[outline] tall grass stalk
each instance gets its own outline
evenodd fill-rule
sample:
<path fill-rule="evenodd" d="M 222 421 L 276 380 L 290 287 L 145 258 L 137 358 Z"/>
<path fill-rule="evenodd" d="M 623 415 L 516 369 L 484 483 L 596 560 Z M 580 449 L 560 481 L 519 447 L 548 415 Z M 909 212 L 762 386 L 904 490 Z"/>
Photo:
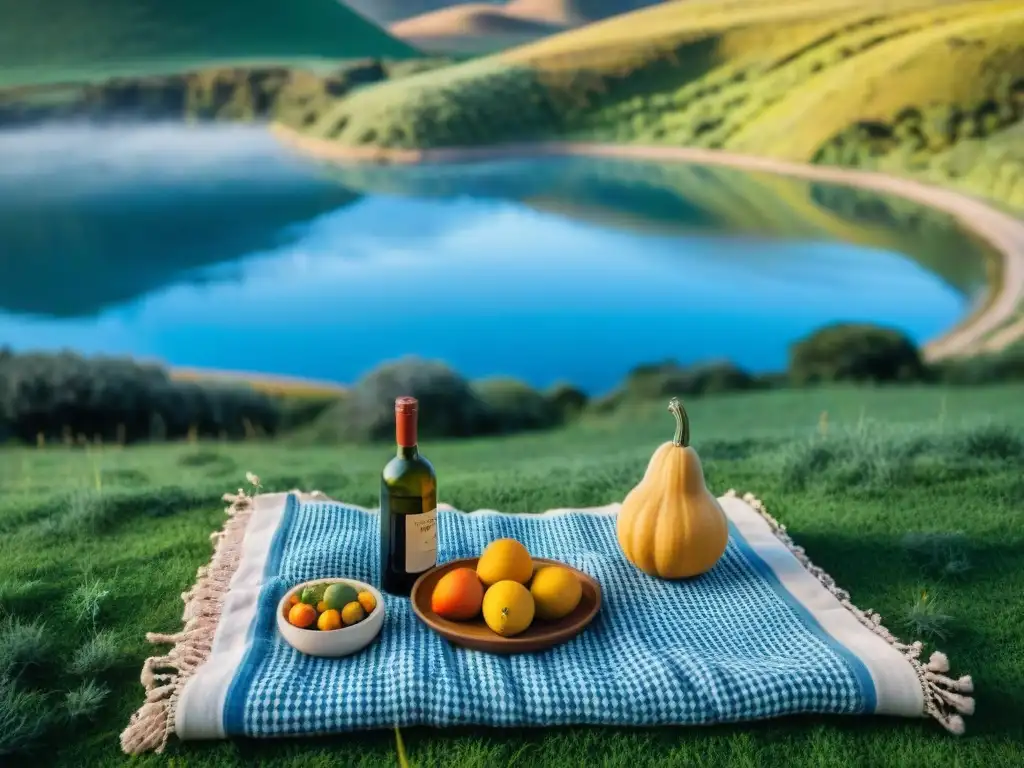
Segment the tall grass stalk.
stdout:
<path fill-rule="evenodd" d="M 397 724 L 394 728 L 396 741 L 396 748 L 399 768 L 410 768 L 410 765 L 405 748 L 403 739 Z"/>

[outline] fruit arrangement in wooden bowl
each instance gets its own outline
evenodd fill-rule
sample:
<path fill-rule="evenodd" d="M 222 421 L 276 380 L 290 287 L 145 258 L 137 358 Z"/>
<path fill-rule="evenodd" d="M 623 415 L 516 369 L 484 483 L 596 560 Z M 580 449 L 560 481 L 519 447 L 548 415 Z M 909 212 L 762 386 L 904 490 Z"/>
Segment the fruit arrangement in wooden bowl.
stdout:
<path fill-rule="evenodd" d="M 430 628 L 455 644 L 478 650 L 500 653 L 513 653 L 539 651 L 572 639 L 590 623 L 601 605 L 600 585 L 589 575 L 558 561 L 532 557 L 524 545 L 515 539 L 503 538 L 490 543 L 480 557 L 455 560 L 428 571 L 417 580 L 410 596 L 414 612 Z"/>
<path fill-rule="evenodd" d="M 336 657 L 348 655 L 365 647 L 377 636 L 383 626 L 384 614 L 383 597 L 375 588 L 366 583 L 352 580 L 320 580 L 299 584 L 288 592 L 279 603 L 277 618 L 279 630 L 287 642 L 300 652 L 316 656 Z"/>

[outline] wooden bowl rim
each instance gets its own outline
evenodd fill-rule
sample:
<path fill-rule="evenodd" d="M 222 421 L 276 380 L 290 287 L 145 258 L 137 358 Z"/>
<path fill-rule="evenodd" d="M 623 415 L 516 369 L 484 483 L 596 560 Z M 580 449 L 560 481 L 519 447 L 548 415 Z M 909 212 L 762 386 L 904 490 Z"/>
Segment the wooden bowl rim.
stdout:
<path fill-rule="evenodd" d="M 474 567 L 479 560 L 478 556 L 457 559 L 445 562 L 425 572 L 414 582 L 409 598 L 414 614 L 434 632 L 445 638 L 455 637 L 474 641 L 479 645 L 489 645 L 493 647 L 511 650 L 523 647 L 536 648 L 540 642 L 543 650 L 566 642 L 582 632 L 592 621 L 599 611 L 602 603 L 602 592 L 600 584 L 595 578 L 567 563 L 549 558 L 532 557 L 534 567 L 553 565 L 569 569 L 594 592 L 596 598 L 590 610 L 574 623 L 551 630 L 548 634 L 518 635 L 506 638 L 495 633 L 493 638 L 481 638 L 475 635 L 460 632 L 458 628 L 461 622 L 444 619 L 432 611 L 426 612 L 421 609 L 416 598 L 419 591 L 429 577 L 439 571 L 446 571 L 461 567 Z"/>

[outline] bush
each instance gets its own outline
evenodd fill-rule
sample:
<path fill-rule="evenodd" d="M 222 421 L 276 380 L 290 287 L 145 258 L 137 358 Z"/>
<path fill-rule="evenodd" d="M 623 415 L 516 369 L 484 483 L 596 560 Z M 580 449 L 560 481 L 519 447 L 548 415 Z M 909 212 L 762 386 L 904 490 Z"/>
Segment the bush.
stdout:
<path fill-rule="evenodd" d="M 824 327 L 790 347 L 788 372 L 791 382 L 797 385 L 842 381 L 865 382 L 891 382 L 918 381 L 927 378 L 927 370 L 914 343 L 898 330 L 865 324 L 842 323 Z"/>
<path fill-rule="evenodd" d="M 969 358 L 939 361 L 931 366 L 931 371 L 934 378 L 943 383 L 954 385 L 975 385 L 1013 381 L 1024 381 L 1024 344 L 1011 347 L 1000 353 L 987 354 Z"/>
<path fill-rule="evenodd" d="M 588 397 L 584 392 L 571 384 L 559 383 L 552 386 L 544 395 L 559 415 L 559 420 L 563 422 L 571 420 L 579 416 L 588 404 Z"/>
<path fill-rule="evenodd" d="M 443 363 L 414 357 L 408 357 L 379 366 L 363 377 L 343 400 L 326 411 L 313 426 L 316 439 L 361 442 L 393 440 L 395 432 L 394 400 L 401 396 L 412 396 L 420 401 L 418 432 L 421 438 L 431 439 L 472 436 L 488 432 L 494 420 L 490 411 L 473 390 L 468 381 Z"/>
<path fill-rule="evenodd" d="M 715 361 L 684 367 L 673 361 L 667 361 L 663 363 L 641 365 L 628 372 L 623 388 L 626 399 L 638 400 L 657 399 L 673 396 L 697 396 L 750 389 L 755 386 L 755 380 L 750 374 L 731 363 Z"/>
<path fill-rule="evenodd" d="M 418 435 L 426 439 L 456 438 L 508 433 L 553 427 L 577 415 L 586 403 L 586 395 L 570 385 L 559 385 L 544 393 L 517 379 L 502 377 L 488 378 L 471 383 L 443 363 L 414 357 L 384 363 L 364 377 L 301 436 L 314 442 L 369 442 L 394 440 L 394 398 L 405 395 L 416 397 L 420 403 Z"/>
<path fill-rule="evenodd" d="M 192 432 L 199 436 L 243 437 L 252 431 L 276 432 L 280 418 L 280 405 L 271 397 L 246 386 L 173 380 L 163 367 L 139 364 L 128 359 L 86 358 L 72 353 L 15 355 L 7 352 L 0 354 L 0 434 L 5 432 L 26 442 L 34 442 L 41 433 L 47 440 L 71 440 L 81 435 L 91 441 L 98 437 L 105 441 L 130 442 L 149 439 L 180 438 Z"/>
<path fill-rule="evenodd" d="M 524 382 L 511 378 L 500 377 L 481 380 L 473 383 L 472 388 L 486 407 L 491 421 L 489 430 L 498 433 L 508 433 L 526 430 L 549 428 L 560 423 L 562 414 L 553 402 Z"/>

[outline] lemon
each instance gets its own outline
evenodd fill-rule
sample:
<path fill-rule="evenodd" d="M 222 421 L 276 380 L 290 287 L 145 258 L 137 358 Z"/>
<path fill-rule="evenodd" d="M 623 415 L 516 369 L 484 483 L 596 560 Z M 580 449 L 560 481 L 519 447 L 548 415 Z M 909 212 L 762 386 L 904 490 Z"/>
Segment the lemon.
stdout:
<path fill-rule="evenodd" d="M 509 637 L 520 633 L 527 629 L 533 621 L 535 610 L 534 601 L 530 593 L 523 584 L 512 580 L 501 580 L 489 587 L 483 598 L 482 611 L 485 622 L 492 631 L 504 637 Z"/>
<path fill-rule="evenodd" d="M 533 565 L 531 556 L 523 544 L 513 538 L 503 538 L 491 542 L 482 553 L 477 565 L 477 575 L 486 587 L 504 580 L 509 580 L 523 584 L 529 581 L 533 573 Z"/>
<path fill-rule="evenodd" d="M 561 619 L 575 610 L 582 597 L 582 586 L 577 576 L 567 568 L 559 566 L 545 566 L 537 570 L 530 587 L 530 593 L 535 603 L 537 616 L 542 619 L 551 621 Z"/>
<path fill-rule="evenodd" d="M 350 602 L 341 610 L 341 618 L 346 626 L 353 625 L 361 621 L 365 618 L 366 614 L 362 606 L 359 602 Z"/>
<path fill-rule="evenodd" d="M 317 621 L 317 626 L 320 631 L 332 631 L 340 628 L 342 624 L 341 617 L 336 609 L 328 609 L 320 615 Z"/>

